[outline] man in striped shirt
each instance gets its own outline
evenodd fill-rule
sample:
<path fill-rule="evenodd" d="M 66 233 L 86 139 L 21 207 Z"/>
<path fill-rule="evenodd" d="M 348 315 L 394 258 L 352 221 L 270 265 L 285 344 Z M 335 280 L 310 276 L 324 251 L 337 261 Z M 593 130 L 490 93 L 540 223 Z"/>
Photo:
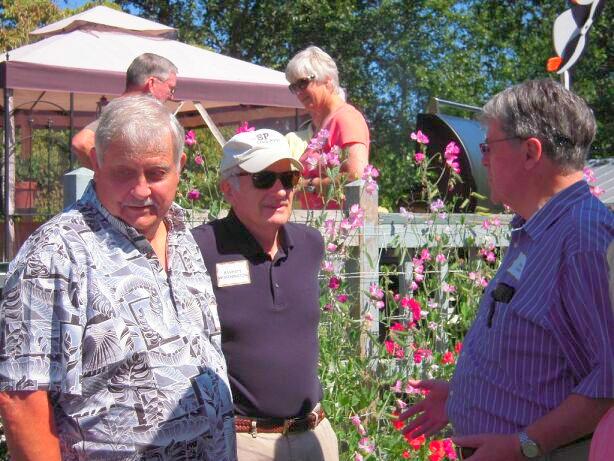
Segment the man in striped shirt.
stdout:
<path fill-rule="evenodd" d="M 428 396 L 401 415 L 402 420 L 418 415 L 406 425 L 405 432 L 433 435 L 450 422 L 464 457 L 474 461 L 521 460 L 587 460 L 590 436 L 600 418 L 614 403 L 614 317 L 608 294 L 607 248 L 614 238 L 614 216 L 592 193 L 583 178 L 584 162 L 596 130 L 596 123 L 591 110 L 582 99 L 551 79 L 516 84 L 496 96 L 484 106 L 483 121 L 487 127 L 487 139 L 481 146 L 493 202 L 505 203 L 515 211 L 509 248 L 498 272 L 485 291 L 476 319 L 468 333 L 452 380 L 411 382 L 416 386 L 431 390 Z"/>

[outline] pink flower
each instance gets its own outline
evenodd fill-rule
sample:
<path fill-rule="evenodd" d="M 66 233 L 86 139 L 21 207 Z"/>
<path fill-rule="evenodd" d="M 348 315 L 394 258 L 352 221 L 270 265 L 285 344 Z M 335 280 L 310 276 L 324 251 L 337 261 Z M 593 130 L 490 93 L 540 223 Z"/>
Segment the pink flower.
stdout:
<path fill-rule="evenodd" d="M 604 189 L 599 186 L 590 186 L 589 188 L 591 193 L 595 196 L 598 197 L 604 193 L 605 193 L 605 189 Z"/>
<path fill-rule="evenodd" d="M 322 264 L 322 269 L 324 272 L 328 272 L 330 273 L 334 272 L 334 267 L 333 262 L 329 260 L 325 260 Z"/>
<path fill-rule="evenodd" d="M 410 134 L 410 138 L 417 141 L 418 143 L 423 144 L 428 144 L 429 142 L 429 138 L 420 130 L 416 131 L 418 132 L 413 132 Z"/>
<path fill-rule="evenodd" d="M 341 279 L 339 277 L 335 276 L 334 276 L 330 278 L 328 286 L 330 289 L 335 290 L 339 289 L 341 283 Z"/>
<path fill-rule="evenodd" d="M 335 223 L 334 219 L 327 219 L 324 223 L 324 229 L 326 234 L 331 237 L 334 237 L 335 233 Z"/>
<path fill-rule="evenodd" d="M 431 257 L 429 250 L 427 248 L 423 248 L 425 249 L 422 249 L 420 259 L 423 261 L 428 261 L 432 258 Z"/>
<path fill-rule="evenodd" d="M 194 157 L 194 161 L 197 165 L 202 166 L 204 164 L 204 160 L 202 156 L 201 155 L 197 155 Z"/>
<path fill-rule="evenodd" d="M 408 220 L 410 220 L 414 218 L 414 214 L 408 211 L 403 207 L 400 207 L 399 211 L 402 216 Z"/>
<path fill-rule="evenodd" d="M 369 287 L 369 293 L 372 299 L 380 300 L 384 297 L 384 293 L 382 288 L 380 287 L 375 283 L 371 283 Z"/>
<path fill-rule="evenodd" d="M 186 145 L 191 146 L 195 144 L 196 142 L 196 135 L 194 131 L 193 130 L 189 130 L 185 135 L 185 139 L 184 140 Z"/>
<path fill-rule="evenodd" d="M 347 302 L 349 298 L 347 294 L 339 294 L 336 299 L 337 299 L 337 301 L 341 303 L 345 303 Z"/>
<path fill-rule="evenodd" d="M 332 312 L 333 310 L 333 305 L 331 303 L 327 303 L 323 308 L 324 310 L 328 312 Z"/>
<path fill-rule="evenodd" d="M 359 435 L 364 436 L 366 435 L 366 431 L 363 426 L 359 417 L 355 415 L 351 417 L 350 418 L 350 419 L 352 423 L 356 428 Z"/>
<path fill-rule="evenodd" d="M 381 310 L 385 307 L 385 303 L 382 301 L 376 301 L 374 306 L 380 310 Z"/>
<path fill-rule="evenodd" d="M 437 212 L 445 207 L 444 202 L 440 199 L 438 199 L 436 200 L 430 204 L 430 209 L 433 213 Z"/>
<path fill-rule="evenodd" d="M 340 148 L 337 146 L 333 146 L 329 152 L 324 154 L 322 156 L 326 162 L 326 166 L 332 168 L 340 165 L 340 161 L 339 156 Z"/>
<path fill-rule="evenodd" d="M 457 455 L 452 440 L 448 438 L 447 438 L 443 440 L 443 446 L 446 457 L 451 460 L 455 460 L 457 459 Z"/>
<path fill-rule="evenodd" d="M 348 221 L 352 229 L 355 229 L 364 226 L 363 218 L 364 220 L 364 211 L 357 203 L 351 206 L 349 213 Z"/>
<path fill-rule="evenodd" d="M 255 130 L 255 127 L 251 127 L 249 126 L 247 121 L 244 121 L 238 128 L 237 127 L 236 134 L 244 132 L 250 132 Z"/>
<path fill-rule="evenodd" d="M 364 437 L 360 439 L 358 444 L 358 448 L 361 453 L 365 455 L 373 453 L 375 450 L 375 445 L 366 437 Z"/>
<path fill-rule="evenodd" d="M 391 391 L 397 393 L 401 393 L 402 391 L 401 387 L 402 383 L 400 380 L 397 380 L 395 384 L 395 385 L 390 388 Z"/>
<path fill-rule="evenodd" d="M 362 455 L 356 452 L 355 451 L 354 457 L 354 461 L 364 461 L 364 459 Z"/>
<path fill-rule="evenodd" d="M 193 189 L 188 192 L 187 197 L 190 200 L 194 201 L 199 199 L 201 195 L 200 191 L 197 189 Z"/>
<path fill-rule="evenodd" d="M 446 163 L 456 174 L 460 174 L 461 171 L 459 162 L 457 160 L 460 153 L 460 149 L 458 145 L 452 141 L 445 148 L 444 156 L 446 160 Z"/>
<path fill-rule="evenodd" d="M 445 282 L 443 282 L 442 285 L 442 291 L 448 293 L 453 293 L 457 291 L 456 287 Z"/>
<path fill-rule="evenodd" d="M 373 321 L 373 315 L 370 313 L 366 313 L 363 318 L 364 318 L 364 320 L 368 322 Z"/>
<path fill-rule="evenodd" d="M 387 353 L 397 358 L 403 358 L 404 356 L 404 351 L 402 347 L 398 344 L 395 342 L 391 340 L 386 340 L 385 342 L 385 346 Z"/>
<path fill-rule="evenodd" d="M 436 262 L 441 263 L 445 263 L 447 259 L 445 255 L 443 253 L 439 253 L 435 258 Z"/>
<path fill-rule="evenodd" d="M 365 192 L 371 196 L 374 192 L 378 190 L 378 186 L 376 182 L 372 179 L 367 179 L 366 182 L 365 188 Z"/>
<path fill-rule="evenodd" d="M 328 243 L 326 247 L 326 250 L 331 253 L 336 251 L 338 247 L 336 244 L 332 243 Z"/>
<path fill-rule="evenodd" d="M 321 129 L 314 138 L 311 139 L 309 144 L 307 148 L 311 150 L 321 150 L 327 142 L 329 135 L 329 131 L 325 129 Z"/>
<path fill-rule="evenodd" d="M 596 179 L 594 175 L 594 172 L 590 167 L 586 166 L 583 169 L 583 174 L 584 178 L 587 183 L 591 183 L 596 181 Z"/>
<path fill-rule="evenodd" d="M 421 152 L 416 152 L 414 155 L 414 161 L 418 164 L 419 164 L 425 160 L 425 154 Z"/>
<path fill-rule="evenodd" d="M 377 178 L 380 174 L 377 168 L 370 164 L 365 167 L 362 177 L 365 180 L 373 178 Z"/>

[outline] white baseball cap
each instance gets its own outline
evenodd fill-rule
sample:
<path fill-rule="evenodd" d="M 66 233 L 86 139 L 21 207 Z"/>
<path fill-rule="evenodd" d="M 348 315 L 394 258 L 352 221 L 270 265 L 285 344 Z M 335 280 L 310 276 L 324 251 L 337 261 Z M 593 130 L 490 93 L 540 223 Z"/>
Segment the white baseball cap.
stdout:
<path fill-rule="evenodd" d="M 249 173 L 258 173 L 277 161 L 286 159 L 290 161 L 292 165 L 300 171 L 302 167 L 301 163 L 293 157 L 287 141 L 285 137 L 276 131 L 268 129 L 260 129 L 260 130 L 241 132 L 232 137 L 223 147 L 223 155 L 220 167 L 221 173 L 235 166 L 237 166 Z"/>

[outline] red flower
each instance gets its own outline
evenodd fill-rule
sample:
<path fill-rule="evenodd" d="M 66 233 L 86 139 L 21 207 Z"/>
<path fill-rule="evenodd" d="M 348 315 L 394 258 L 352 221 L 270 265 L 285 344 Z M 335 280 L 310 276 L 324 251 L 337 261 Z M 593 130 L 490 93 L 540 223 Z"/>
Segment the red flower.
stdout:
<path fill-rule="evenodd" d="M 457 342 L 454 348 L 457 355 L 460 355 L 463 345 L 463 343 L 461 342 Z"/>
<path fill-rule="evenodd" d="M 328 287 L 334 290 L 338 289 L 340 287 L 340 283 L 341 281 L 339 277 L 334 276 L 330 278 Z"/>
<path fill-rule="evenodd" d="M 411 448 L 416 451 L 420 450 L 421 446 L 425 444 L 426 440 L 426 438 L 424 434 L 418 437 L 414 438 L 412 438 L 411 433 L 408 433 L 404 435 L 404 436 Z"/>
<path fill-rule="evenodd" d="M 398 344 L 395 342 L 391 340 L 386 340 L 385 343 L 386 351 L 391 355 L 398 358 L 403 358 L 404 356 L 404 351 L 402 347 Z"/>
<path fill-rule="evenodd" d="M 409 459 L 411 455 L 410 454 L 406 449 L 404 452 L 403 450 L 402 457 L 405 459 Z"/>
<path fill-rule="evenodd" d="M 395 331 L 406 331 L 407 329 L 407 327 L 403 325 L 403 324 L 399 322 L 395 322 L 390 326 L 390 330 Z"/>
<path fill-rule="evenodd" d="M 444 364 L 454 364 L 455 360 L 454 354 L 452 352 L 448 351 L 444 353 L 444 354 L 441 361 Z"/>

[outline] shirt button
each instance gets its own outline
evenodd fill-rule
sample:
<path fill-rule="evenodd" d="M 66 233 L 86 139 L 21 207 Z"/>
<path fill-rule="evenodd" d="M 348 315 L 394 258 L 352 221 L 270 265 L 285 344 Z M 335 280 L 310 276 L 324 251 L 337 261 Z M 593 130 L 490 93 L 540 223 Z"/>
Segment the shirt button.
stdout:
<path fill-rule="evenodd" d="M 277 283 L 275 283 L 275 287 L 278 288 L 279 288 L 279 284 Z"/>

